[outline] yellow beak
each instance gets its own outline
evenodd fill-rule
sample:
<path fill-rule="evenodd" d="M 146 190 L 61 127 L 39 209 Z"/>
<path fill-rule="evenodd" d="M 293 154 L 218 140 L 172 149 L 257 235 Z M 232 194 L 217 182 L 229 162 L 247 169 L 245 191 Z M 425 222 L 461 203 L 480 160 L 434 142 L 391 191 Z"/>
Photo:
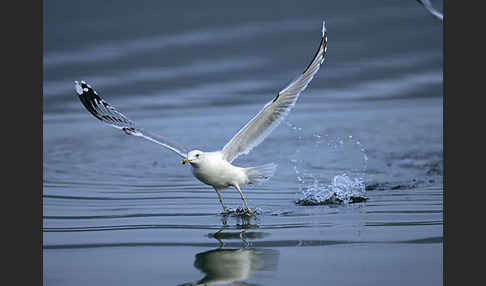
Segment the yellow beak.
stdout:
<path fill-rule="evenodd" d="M 190 159 L 186 158 L 184 159 L 183 159 L 181 163 L 184 165 L 185 163 L 189 163 L 192 161 Z"/>

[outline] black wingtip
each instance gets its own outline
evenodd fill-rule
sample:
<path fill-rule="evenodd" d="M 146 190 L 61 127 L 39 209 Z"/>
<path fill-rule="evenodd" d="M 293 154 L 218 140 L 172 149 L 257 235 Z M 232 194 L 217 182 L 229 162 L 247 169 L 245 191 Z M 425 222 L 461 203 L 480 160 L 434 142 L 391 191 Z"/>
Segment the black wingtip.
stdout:
<path fill-rule="evenodd" d="M 78 81 L 75 81 L 75 89 L 78 95 L 80 100 L 84 106 L 91 114 L 97 118 L 97 119 L 102 120 L 102 119 L 98 113 L 94 108 L 93 105 L 93 101 L 96 100 L 101 103 L 101 98 L 97 95 L 96 91 L 94 91 L 92 87 L 83 80 L 82 80 L 80 84 Z"/>

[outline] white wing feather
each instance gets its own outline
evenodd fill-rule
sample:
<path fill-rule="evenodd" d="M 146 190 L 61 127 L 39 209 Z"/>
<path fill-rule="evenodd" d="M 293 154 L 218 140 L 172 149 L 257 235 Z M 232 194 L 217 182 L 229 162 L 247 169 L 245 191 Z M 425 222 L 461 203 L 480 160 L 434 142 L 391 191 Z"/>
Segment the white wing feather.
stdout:
<path fill-rule="evenodd" d="M 431 0 L 416 0 L 420 3 L 434 16 L 442 21 L 443 21 L 443 14 L 433 7 L 430 1 Z"/>
<path fill-rule="evenodd" d="M 175 152 L 183 158 L 187 157 L 187 149 L 173 142 L 166 138 L 146 131 L 137 127 L 133 121 L 129 119 L 114 107 L 110 105 L 99 96 L 96 91 L 93 90 L 90 85 L 81 80 L 81 84 L 75 81 L 75 89 L 82 103 L 89 112 L 98 119 L 107 124 L 118 129 L 122 129 L 126 134 L 141 137 L 163 146 Z"/>
<path fill-rule="evenodd" d="M 263 109 L 238 132 L 222 149 L 223 158 L 230 163 L 240 155 L 247 154 L 255 147 L 263 141 L 280 123 L 290 111 L 295 104 L 301 92 L 305 89 L 319 69 L 323 62 L 327 47 L 327 35 L 325 25 L 323 21 L 321 42 L 314 58 L 302 74 L 285 88 L 279 92 L 277 96 L 271 101 L 265 105 Z"/>

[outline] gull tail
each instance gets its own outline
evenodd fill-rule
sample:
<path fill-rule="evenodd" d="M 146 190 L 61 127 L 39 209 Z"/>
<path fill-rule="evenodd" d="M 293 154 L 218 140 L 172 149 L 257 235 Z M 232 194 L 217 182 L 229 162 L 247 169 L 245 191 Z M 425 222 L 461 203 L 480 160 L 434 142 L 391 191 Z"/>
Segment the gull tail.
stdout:
<path fill-rule="evenodd" d="M 255 184 L 263 182 L 271 178 L 274 174 L 276 170 L 277 166 L 277 165 L 273 163 L 268 163 L 270 164 L 266 164 L 259 166 L 246 168 L 244 169 L 246 174 L 247 175 L 249 180 L 249 184 Z"/>

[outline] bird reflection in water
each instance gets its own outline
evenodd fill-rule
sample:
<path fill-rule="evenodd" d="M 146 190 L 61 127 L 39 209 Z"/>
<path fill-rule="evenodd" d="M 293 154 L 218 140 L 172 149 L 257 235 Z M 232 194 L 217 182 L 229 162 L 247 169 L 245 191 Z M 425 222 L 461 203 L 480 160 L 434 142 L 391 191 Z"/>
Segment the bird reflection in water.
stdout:
<path fill-rule="evenodd" d="M 249 279 L 259 272 L 272 271 L 276 270 L 279 254 L 278 250 L 258 248 L 250 248 L 250 244 L 249 240 L 257 238 L 264 238 L 269 233 L 249 231 L 245 228 L 237 232 L 223 232 L 224 227 L 217 232 L 208 234 L 208 236 L 219 241 L 220 245 L 218 248 L 196 254 L 195 258 L 194 267 L 206 275 L 202 279 L 195 283 L 187 283 L 179 286 L 241 285 L 242 286 L 259 285 L 244 281 Z M 231 242 L 224 242 L 228 240 L 239 240 L 239 243 Z M 235 244 L 241 246 L 238 248 L 233 248 Z"/>

